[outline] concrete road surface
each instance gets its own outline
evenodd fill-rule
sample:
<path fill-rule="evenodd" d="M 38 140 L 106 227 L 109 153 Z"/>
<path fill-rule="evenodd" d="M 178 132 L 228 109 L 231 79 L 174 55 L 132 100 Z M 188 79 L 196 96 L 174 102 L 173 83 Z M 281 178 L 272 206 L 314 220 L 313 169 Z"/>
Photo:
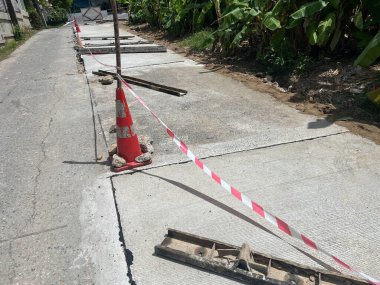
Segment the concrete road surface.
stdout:
<path fill-rule="evenodd" d="M 270 95 L 254 91 L 237 81 L 206 70 L 203 66 L 172 52 L 158 54 L 122 54 L 122 66 L 124 74 L 187 90 L 188 94 L 182 97 L 177 97 L 133 85 L 135 90 L 170 128 L 208 165 L 234 186 L 314 240 L 320 245 L 352 266 L 359 268 L 374 277 L 380 278 L 380 264 L 378 258 L 380 239 L 380 220 L 376 218 L 380 215 L 380 147 L 372 142 L 352 134 L 345 129 L 320 118 L 303 114 L 274 100 Z M 161 242 L 168 227 L 177 229 L 238 245 L 247 242 L 256 250 L 316 267 L 324 263 L 349 273 L 324 256 L 317 254 L 260 219 L 201 172 L 179 150 L 153 118 L 132 96 L 128 95 L 137 133 L 153 136 L 155 151 L 153 163 L 141 172 L 127 172 L 121 175 L 111 176 L 116 195 L 127 250 L 131 281 L 141 284 L 235 284 L 233 281 L 152 255 L 154 245 Z M 91 74 L 92 70 L 104 69 L 113 70 L 108 66 L 116 64 L 114 55 L 83 55 L 83 59 L 108 144 L 113 143 L 116 139 L 114 134 L 109 134 L 108 129 L 114 122 L 114 103 L 108 100 L 116 86 L 102 86 L 97 82 L 98 77 Z M 108 34 L 113 27 L 109 24 L 86 26 L 82 34 Z M 318 258 L 320 262 L 311 259 L 288 244 L 294 245 Z M 283 239 L 278 238 L 262 230 L 258 225 L 271 230 Z"/>

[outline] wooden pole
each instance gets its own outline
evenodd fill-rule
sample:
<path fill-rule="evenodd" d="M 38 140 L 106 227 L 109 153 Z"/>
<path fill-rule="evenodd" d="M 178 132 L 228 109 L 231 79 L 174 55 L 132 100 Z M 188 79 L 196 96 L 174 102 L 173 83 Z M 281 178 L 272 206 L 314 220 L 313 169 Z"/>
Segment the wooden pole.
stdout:
<path fill-rule="evenodd" d="M 112 9 L 114 26 L 115 46 L 116 60 L 117 72 L 121 77 L 121 61 L 120 48 L 120 44 L 119 29 L 118 20 L 117 9 L 116 0 L 111 0 Z M 117 88 L 121 88 L 121 81 L 119 77 L 117 80 Z"/>
<path fill-rule="evenodd" d="M 16 13 L 15 11 L 12 3 L 11 0 L 6 0 L 6 3 L 9 16 L 10 16 L 11 22 L 14 28 L 15 28 L 16 24 L 17 26 L 18 24 Z"/>

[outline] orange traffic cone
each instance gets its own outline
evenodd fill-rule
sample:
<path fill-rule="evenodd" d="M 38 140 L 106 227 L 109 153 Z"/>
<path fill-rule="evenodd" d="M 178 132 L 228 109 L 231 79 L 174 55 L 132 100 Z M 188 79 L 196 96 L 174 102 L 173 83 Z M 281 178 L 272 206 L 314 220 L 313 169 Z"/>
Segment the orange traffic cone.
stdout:
<path fill-rule="evenodd" d="M 77 33 L 81 32 L 80 28 L 76 19 L 75 17 L 74 19 L 74 25 L 76 29 Z"/>
<path fill-rule="evenodd" d="M 123 158 L 124 158 L 127 164 L 124 166 L 118 168 L 114 167 L 113 170 L 117 172 L 134 168 L 149 164 L 153 161 L 149 160 L 144 162 L 136 162 L 136 158 L 142 154 L 137 135 L 133 129 L 133 121 L 128 106 L 123 89 L 121 88 L 117 88 L 116 93 L 116 122 L 117 144 L 118 155 Z"/>
<path fill-rule="evenodd" d="M 83 45 L 83 43 L 78 33 L 77 36 L 77 42 L 79 47 L 81 48 L 85 47 Z"/>

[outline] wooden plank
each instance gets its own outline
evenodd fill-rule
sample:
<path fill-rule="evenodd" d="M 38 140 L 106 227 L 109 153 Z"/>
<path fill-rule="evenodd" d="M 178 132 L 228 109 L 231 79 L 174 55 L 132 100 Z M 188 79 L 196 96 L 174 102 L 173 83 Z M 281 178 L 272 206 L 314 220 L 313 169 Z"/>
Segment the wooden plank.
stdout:
<path fill-rule="evenodd" d="M 209 271 L 242 281 L 249 284 L 264 285 L 367 285 L 365 281 L 349 276 L 325 270 L 302 265 L 289 261 L 251 250 L 246 243 L 242 247 L 238 247 L 221 242 L 179 231 L 170 228 L 163 242 L 155 247 L 155 254 L 170 259 L 195 266 Z"/>
<path fill-rule="evenodd" d="M 110 43 L 85 43 L 85 46 L 88 47 L 106 47 L 113 46 L 116 44 L 112 42 Z M 135 42 L 130 42 L 120 43 L 120 46 L 136 45 L 145 44 L 153 44 L 153 41 L 133 41 Z"/>
<path fill-rule="evenodd" d="M 113 39 L 116 37 L 112 36 L 83 36 L 85 37 L 80 37 L 84 40 L 99 39 L 104 40 Z M 120 36 L 120 39 L 130 39 L 136 37 L 134 36 Z"/>
<path fill-rule="evenodd" d="M 183 96 L 187 94 L 187 91 L 182 89 L 177 88 L 163 85 L 148 81 L 133 77 L 129 76 L 122 75 L 122 78 L 125 79 L 128 83 L 140 86 L 154 90 L 173 95 L 178 96 Z M 98 72 L 94 71 L 92 73 L 96 75 L 100 75 L 102 76 L 107 75 L 111 75 L 115 77 L 113 78 L 117 78 L 116 73 L 111 72 L 107 71 L 99 70 Z"/>

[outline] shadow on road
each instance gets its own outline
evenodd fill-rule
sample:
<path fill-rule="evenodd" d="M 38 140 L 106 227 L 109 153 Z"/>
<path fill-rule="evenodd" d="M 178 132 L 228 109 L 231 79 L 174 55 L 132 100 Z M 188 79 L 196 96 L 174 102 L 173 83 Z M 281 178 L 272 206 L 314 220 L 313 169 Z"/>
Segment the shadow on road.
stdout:
<path fill-rule="evenodd" d="M 67 161 L 63 161 L 62 163 L 66 164 L 81 165 L 94 165 L 94 164 L 110 166 L 110 162 L 108 160 L 106 161 L 96 162 L 98 161 L 74 161 L 71 160 Z"/>
<path fill-rule="evenodd" d="M 291 246 L 296 250 L 310 258 L 312 260 L 326 269 L 336 273 L 340 271 L 338 271 L 329 265 L 299 248 L 291 244 L 275 233 L 261 225 L 247 216 L 224 204 L 202 193 L 191 187 L 177 181 L 172 180 L 167 178 L 142 171 L 137 170 L 132 173 L 140 173 L 160 179 L 165 181 L 175 186 L 208 202 L 233 215 L 243 220 L 276 237 L 284 241 Z"/>

